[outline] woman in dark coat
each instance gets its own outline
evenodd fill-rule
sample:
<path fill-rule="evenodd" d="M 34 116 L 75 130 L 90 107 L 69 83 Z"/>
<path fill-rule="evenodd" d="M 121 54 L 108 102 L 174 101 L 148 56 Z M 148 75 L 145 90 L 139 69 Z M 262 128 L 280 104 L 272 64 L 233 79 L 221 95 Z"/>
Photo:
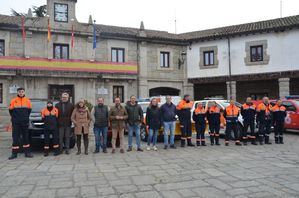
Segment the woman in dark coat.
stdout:
<path fill-rule="evenodd" d="M 158 132 L 161 127 L 161 112 L 159 106 L 158 108 L 158 103 L 156 98 L 153 98 L 146 112 L 146 122 L 147 128 L 149 132 L 148 140 L 147 145 L 148 145 L 147 150 L 150 150 L 150 144 L 152 141 L 153 145 L 153 150 L 156 151 L 157 151 L 156 142 L 157 144 L 157 138 Z"/>

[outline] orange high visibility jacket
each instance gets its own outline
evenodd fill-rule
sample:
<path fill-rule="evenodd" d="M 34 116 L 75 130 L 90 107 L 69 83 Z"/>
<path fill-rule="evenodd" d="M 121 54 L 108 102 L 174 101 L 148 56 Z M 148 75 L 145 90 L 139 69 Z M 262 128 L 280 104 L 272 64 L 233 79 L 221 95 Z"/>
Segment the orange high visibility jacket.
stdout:
<path fill-rule="evenodd" d="M 48 110 L 48 108 L 46 108 L 42 109 L 41 114 L 44 121 L 44 128 L 47 130 L 53 130 L 57 129 L 58 121 L 58 109 L 54 107 L 53 108 L 52 110 Z"/>
<path fill-rule="evenodd" d="M 199 105 L 194 111 L 193 113 L 193 117 L 192 117 L 195 122 L 205 123 L 206 122 L 205 119 L 207 114 L 207 110 L 203 107 L 199 107 Z"/>
<path fill-rule="evenodd" d="M 208 109 L 207 114 L 207 118 L 210 126 L 211 125 L 220 125 L 220 117 L 221 117 L 220 113 L 221 109 L 216 106 L 212 106 Z"/>
<path fill-rule="evenodd" d="M 181 100 L 177 106 L 176 109 L 177 107 L 177 114 L 179 118 L 180 122 L 185 121 L 191 121 L 191 108 L 193 107 L 193 103 L 192 101 L 188 102 L 184 101 L 186 100 Z"/>
<path fill-rule="evenodd" d="M 256 111 L 257 111 L 257 120 L 260 121 L 271 120 L 272 116 L 272 106 L 271 104 L 267 104 L 267 105 L 263 103 L 262 103 L 260 104 L 259 104 Z"/>
<path fill-rule="evenodd" d="M 244 103 L 241 108 L 241 114 L 244 120 L 244 121 L 248 121 L 248 122 L 256 120 L 255 119 L 256 109 L 256 105 L 251 103 L 251 104 Z"/>
<path fill-rule="evenodd" d="M 272 108 L 273 116 L 273 121 L 275 122 L 279 121 L 277 122 L 284 122 L 285 118 L 287 114 L 286 113 L 286 109 L 285 107 L 281 105 L 282 106 L 278 106 L 277 104 Z"/>
<path fill-rule="evenodd" d="M 225 117 L 227 122 L 237 122 L 240 111 L 240 107 L 239 109 L 238 107 L 234 105 L 231 105 L 227 106 L 224 112 L 224 117 Z"/>
<path fill-rule="evenodd" d="M 9 108 L 9 112 L 11 116 L 11 119 L 12 123 L 16 123 L 21 124 L 19 123 L 29 124 L 29 117 L 32 109 L 32 105 L 29 98 L 25 97 L 21 97 L 17 96 L 16 98 L 12 99 Z"/>

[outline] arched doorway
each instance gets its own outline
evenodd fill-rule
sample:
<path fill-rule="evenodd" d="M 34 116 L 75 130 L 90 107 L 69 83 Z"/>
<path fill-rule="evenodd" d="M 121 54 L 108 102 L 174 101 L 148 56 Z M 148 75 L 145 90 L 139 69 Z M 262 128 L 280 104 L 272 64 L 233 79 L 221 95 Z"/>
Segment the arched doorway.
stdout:
<path fill-rule="evenodd" d="M 156 87 L 158 88 L 153 88 L 149 90 L 149 95 L 150 97 L 155 96 L 166 95 L 175 96 L 179 96 L 180 94 L 180 90 L 178 89 L 166 87 Z"/>

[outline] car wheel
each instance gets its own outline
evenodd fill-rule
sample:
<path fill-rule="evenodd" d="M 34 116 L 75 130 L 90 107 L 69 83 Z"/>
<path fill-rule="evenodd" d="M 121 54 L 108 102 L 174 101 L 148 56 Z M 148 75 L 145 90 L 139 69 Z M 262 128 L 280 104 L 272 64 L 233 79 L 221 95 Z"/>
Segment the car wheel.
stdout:
<path fill-rule="evenodd" d="M 142 125 L 140 129 L 140 136 L 142 141 L 146 142 L 148 138 L 148 135 L 146 130 L 146 126 L 144 125 Z"/>

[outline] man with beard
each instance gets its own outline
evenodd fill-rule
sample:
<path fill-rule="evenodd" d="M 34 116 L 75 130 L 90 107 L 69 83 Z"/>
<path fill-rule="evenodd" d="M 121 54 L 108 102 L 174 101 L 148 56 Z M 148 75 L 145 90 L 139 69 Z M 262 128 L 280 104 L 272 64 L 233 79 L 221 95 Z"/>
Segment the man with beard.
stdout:
<path fill-rule="evenodd" d="M 53 103 L 52 101 L 48 101 L 47 103 L 47 107 L 43 109 L 41 113 L 44 123 L 44 138 L 45 136 L 44 143 L 44 155 L 45 157 L 49 155 L 50 141 L 50 134 L 54 135 L 53 136 L 53 144 L 54 154 L 55 156 L 60 154 L 59 151 L 59 147 L 58 128 L 58 124 L 57 120 L 58 116 L 58 109 L 54 107 L 53 108 Z"/>

